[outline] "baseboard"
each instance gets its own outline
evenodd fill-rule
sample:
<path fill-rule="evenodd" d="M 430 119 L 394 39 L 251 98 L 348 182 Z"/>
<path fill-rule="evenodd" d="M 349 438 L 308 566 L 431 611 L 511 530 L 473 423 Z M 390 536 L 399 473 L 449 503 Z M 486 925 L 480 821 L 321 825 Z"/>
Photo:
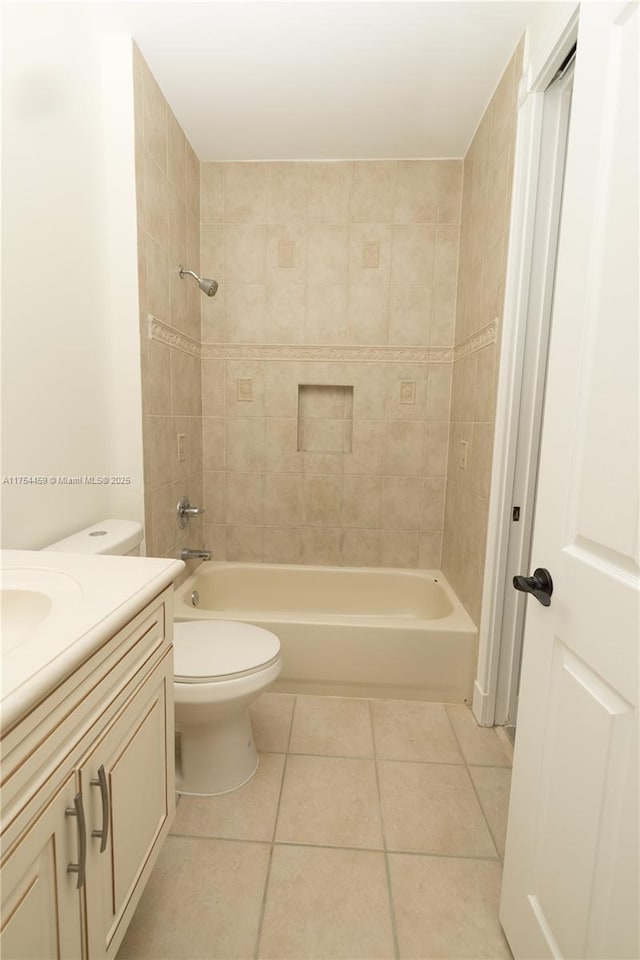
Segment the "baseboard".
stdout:
<path fill-rule="evenodd" d="M 493 726 L 494 720 L 492 706 L 490 702 L 489 694 L 481 689 L 476 678 L 474 685 L 472 704 L 472 711 L 477 722 L 482 726 Z"/>

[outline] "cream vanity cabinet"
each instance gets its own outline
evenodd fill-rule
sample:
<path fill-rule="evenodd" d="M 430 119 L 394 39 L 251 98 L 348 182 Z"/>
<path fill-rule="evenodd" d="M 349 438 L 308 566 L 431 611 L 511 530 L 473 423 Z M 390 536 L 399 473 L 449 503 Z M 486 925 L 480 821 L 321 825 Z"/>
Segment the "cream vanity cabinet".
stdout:
<path fill-rule="evenodd" d="M 173 753 L 173 663 L 171 639 L 171 590 L 165 590 L 3 738 L 2 926 L 0 953 L 4 960 L 46 960 L 71 957 L 114 958 L 171 822 L 175 809 Z"/>

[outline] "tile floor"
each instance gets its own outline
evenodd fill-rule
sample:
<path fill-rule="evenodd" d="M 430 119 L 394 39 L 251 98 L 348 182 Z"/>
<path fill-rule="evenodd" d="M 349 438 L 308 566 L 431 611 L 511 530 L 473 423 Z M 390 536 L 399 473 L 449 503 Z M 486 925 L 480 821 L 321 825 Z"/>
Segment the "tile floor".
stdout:
<path fill-rule="evenodd" d="M 271 958 L 275 960 L 385 958 L 495 960 L 511 956 L 498 921 L 498 903 L 510 777 L 509 744 L 493 730 L 479 728 L 467 707 L 428 703 L 264 694 L 252 708 L 254 731 L 261 758 L 258 772 L 246 786 L 222 798 L 180 798 L 174 824 L 118 955 L 119 960 L 197 958 Z"/>

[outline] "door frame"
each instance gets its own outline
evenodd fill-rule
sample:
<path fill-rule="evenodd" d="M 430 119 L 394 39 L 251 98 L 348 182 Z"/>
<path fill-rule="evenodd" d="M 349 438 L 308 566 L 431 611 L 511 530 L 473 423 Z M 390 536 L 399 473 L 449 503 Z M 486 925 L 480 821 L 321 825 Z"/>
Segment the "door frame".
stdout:
<path fill-rule="evenodd" d="M 519 88 L 512 200 L 503 315 L 510 318 L 503 326 L 499 361 L 494 443 L 479 641 L 477 674 L 474 684 L 472 707 L 475 718 L 482 725 L 504 724 L 516 683 L 523 622 L 517 608 L 507 602 L 508 565 L 516 560 L 523 571 L 527 568 L 529 541 L 525 527 L 530 526 L 536 475 L 533 458 L 537 453 L 538 438 L 531 428 L 531 411 L 539 400 L 546 362 L 546 351 L 541 355 L 540 320 L 540 311 L 530 310 L 535 234 L 542 163 L 543 123 L 546 89 L 576 42 L 580 7 L 576 4 L 549 32 L 541 48 L 529 50 L 529 34 L 525 39 L 524 68 Z M 512 537 L 512 513 L 517 454 L 524 456 L 529 466 L 518 475 L 518 503 L 530 505 L 526 521 Z M 535 374 L 528 377 L 528 396 L 523 393 L 524 364 L 532 361 L 538 365 Z M 524 445 L 519 436 L 521 409 L 530 411 Z M 537 346 L 526 355 L 527 338 Z"/>
<path fill-rule="evenodd" d="M 519 508 L 519 521 L 510 523 L 503 611 L 499 641 L 500 645 L 494 723 L 515 726 L 526 609 L 525 596 L 509 588 L 512 576 L 529 572 L 536 498 L 538 468 L 554 286 L 574 69 L 575 50 L 572 59 L 545 91 L 535 229 L 524 351 L 512 505 Z"/>

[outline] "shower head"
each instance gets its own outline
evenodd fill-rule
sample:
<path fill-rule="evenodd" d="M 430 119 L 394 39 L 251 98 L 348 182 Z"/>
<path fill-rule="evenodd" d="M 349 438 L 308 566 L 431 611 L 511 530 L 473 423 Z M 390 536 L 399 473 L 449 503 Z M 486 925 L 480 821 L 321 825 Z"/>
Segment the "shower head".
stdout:
<path fill-rule="evenodd" d="M 199 286 L 202 291 L 209 297 L 213 297 L 216 293 L 218 289 L 218 282 L 214 280 L 204 278 L 199 281 Z"/>
<path fill-rule="evenodd" d="M 207 278 L 202 278 L 193 271 L 187 269 L 180 266 L 179 271 L 180 277 L 184 279 L 185 275 L 190 275 L 197 281 L 200 288 L 208 297 L 213 297 L 216 293 L 218 289 L 218 282 Z"/>

